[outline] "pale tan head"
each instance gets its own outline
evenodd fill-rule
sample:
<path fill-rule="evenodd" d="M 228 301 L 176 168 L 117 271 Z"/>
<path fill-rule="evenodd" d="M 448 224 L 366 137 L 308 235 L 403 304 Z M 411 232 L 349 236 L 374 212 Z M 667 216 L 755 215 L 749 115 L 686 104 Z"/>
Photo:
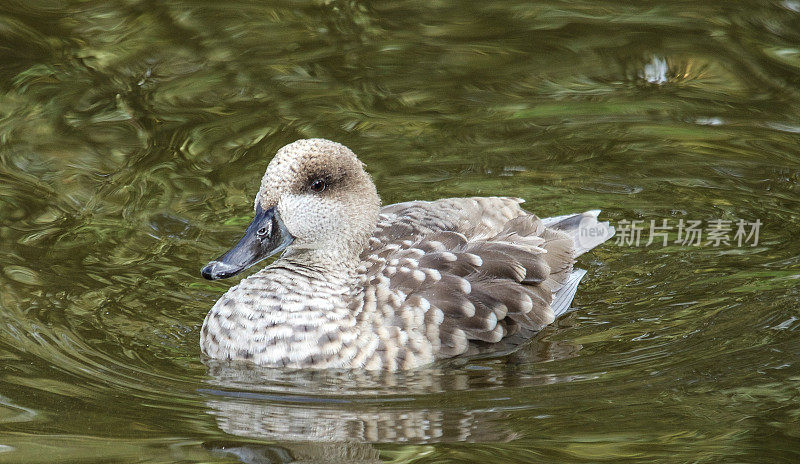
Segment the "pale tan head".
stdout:
<path fill-rule="evenodd" d="M 255 217 L 238 243 L 229 251 L 204 267 L 202 275 L 211 280 L 230 277 L 274 254 L 285 250 L 285 256 L 312 266 L 330 269 L 353 266 L 366 245 L 377 223 L 380 203 L 374 184 L 355 154 L 345 146 L 325 139 L 307 139 L 294 142 L 280 149 L 268 166 L 255 201 Z"/>
<path fill-rule="evenodd" d="M 255 202 L 264 210 L 275 207 L 288 232 L 295 238 L 286 255 L 310 254 L 317 258 L 340 259 L 356 258 L 364 248 L 377 222 L 380 200 L 370 176 L 364 171 L 364 166 L 350 149 L 341 144 L 324 139 L 304 139 L 288 144 L 279 150 L 268 166 Z"/>

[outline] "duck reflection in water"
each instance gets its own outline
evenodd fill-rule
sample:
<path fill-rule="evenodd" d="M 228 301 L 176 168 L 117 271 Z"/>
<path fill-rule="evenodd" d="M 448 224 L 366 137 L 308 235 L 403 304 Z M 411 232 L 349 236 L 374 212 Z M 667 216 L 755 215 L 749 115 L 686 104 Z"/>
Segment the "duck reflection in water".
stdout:
<path fill-rule="evenodd" d="M 508 416 L 530 402 L 530 393 L 525 390 L 550 384 L 582 380 L 573 376 L 561 377 L 534 373 L 530 367 L 539 362 L 572 357 L 581 347 L 570 342 L 537 340 L 507 356 L 452 360 L 411 371 L 395 372 L 377 371 L 276 369 L 247 363 L 206 360 L 209 375 L 208 388 L 201 392 L 207 396 L 207 405 L 219 428 L 227 434 L 240 437 L 243 441 L 207 442 L 205 446 L 215 452 L 234 455 L 246 463 L 302 462 L 380 462 L 378 444 L 499 443 L 514 441 L 528 431 L 515 429 Z M 482 397 L 480 401 L 453 401 L 462 397 L 462 392 L 468 392 L 471 398 Z M 254 444 L 251 440 L 262 440 L 272 444 Z"/>

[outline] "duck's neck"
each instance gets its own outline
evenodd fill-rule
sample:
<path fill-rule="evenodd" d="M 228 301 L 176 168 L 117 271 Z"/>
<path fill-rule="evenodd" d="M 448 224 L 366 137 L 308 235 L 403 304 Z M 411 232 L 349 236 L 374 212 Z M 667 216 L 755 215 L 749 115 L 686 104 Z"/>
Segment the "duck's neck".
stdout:
<path fill-rule="evenodd" d="M 282 256 L 281 260 L 314 269 L 318 269 L 327 274 L 338 275 L 353 274 L 361 263 L 361 255 L 368 243 L 375 226 L 354 231 L 352 234 L 345 234 L 334 239 L 309 243 L 295 243 L 288 247 Z"/>
<path fill-rule="evenodd" d="M 336 277 L 341 278 L 348 277 L 354 275 L 360 263 L 359 254 L 351 253 L 338 253 L 334 250 L 327 248 L 315 248 L 311 249 L 297 248 L 290 247 L 276 264 L 289 266 L 289 267 L 306 269 L 310 271 L 319 273 L 324 278 Z"/>

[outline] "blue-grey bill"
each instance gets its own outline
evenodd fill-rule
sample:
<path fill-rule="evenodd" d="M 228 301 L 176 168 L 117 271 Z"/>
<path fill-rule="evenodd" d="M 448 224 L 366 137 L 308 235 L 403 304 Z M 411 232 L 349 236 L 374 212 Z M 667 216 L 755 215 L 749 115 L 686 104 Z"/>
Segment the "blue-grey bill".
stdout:
<path fill-rule="evenodd" d="M 266 258 L 282 251 L 291 244 L 294 239 L 284 225 L 275 207 L 264 210 L 257 205 L 254 219 L 248 226 L 244 235 L 232 249 L 217 259 L 208 263 L 201 271 L 203 277 L 210 280 L 216 280 L 231 277 L 243 271 Z"/>

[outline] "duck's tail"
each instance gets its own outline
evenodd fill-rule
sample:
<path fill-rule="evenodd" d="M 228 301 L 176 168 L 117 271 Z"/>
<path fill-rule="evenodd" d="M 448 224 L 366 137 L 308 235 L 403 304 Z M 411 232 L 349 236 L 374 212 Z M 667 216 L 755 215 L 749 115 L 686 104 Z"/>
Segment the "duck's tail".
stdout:
<path fill-rule="evenodd" d="M 615 233 L 614 227 L 610 225 L 608 221 L 602 222 L 597 221 L 600 210 L 591 210 L 586 212 L 547 218 L 543 218 L 542 221 L 546 227 L 563 231 L 572 237 L 575 244 L 576 257 L 581 255 L 613 237 Z M 579 283 L 586 274 L 585 270 L 575 268 L 565 282 L 563 287 L 555 293 L 551 307 L 556 318 L 568 310 L 574 298 Z"/>
<path fill-rule="evenodd" d="M 576 257 L 581 255 L 606 241 L 615 235 L 615 231 L 614 227 L 610 225 L 608 221 L 602 222 L 597 221 L 600 210 L 591 210 L 583 213 L 579 213 L 547 218 L 543 218 L 542 221 L 546 227 L 562 231 L 566 233 L 572 237 L 575 243 Z"/>

